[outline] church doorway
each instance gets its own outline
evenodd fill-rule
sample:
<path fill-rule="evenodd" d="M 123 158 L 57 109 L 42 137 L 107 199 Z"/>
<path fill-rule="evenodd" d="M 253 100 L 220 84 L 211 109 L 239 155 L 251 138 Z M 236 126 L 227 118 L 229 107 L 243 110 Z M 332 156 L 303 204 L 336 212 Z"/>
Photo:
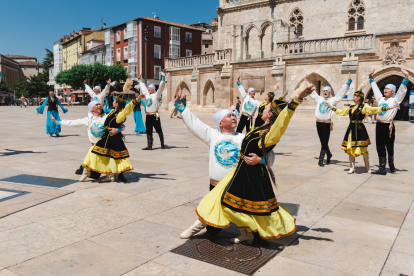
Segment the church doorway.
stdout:
<path fill-rule="evenodd" d="M 408 113 L 409 111 L 408 105 L 409 101 L 410 90 L 414 90 L 414 84 L 410 81 L 407 85 L 407 92 L 403 101 L 400 105 L 400 107 L 395 118 L 395 120 L 401 120 L 408 121 L 409 119 Z M 377 84 L 382 94 L 387 84 L 392 84 L 396 86 L 398 92 L 398 90 L 404 78 L 400 76 L 396 75 L 392 75 L 379 81 Z M 373 96 L 373 92 L 371 88 L 368 93 L 366 98 L 371 100 Z"/>

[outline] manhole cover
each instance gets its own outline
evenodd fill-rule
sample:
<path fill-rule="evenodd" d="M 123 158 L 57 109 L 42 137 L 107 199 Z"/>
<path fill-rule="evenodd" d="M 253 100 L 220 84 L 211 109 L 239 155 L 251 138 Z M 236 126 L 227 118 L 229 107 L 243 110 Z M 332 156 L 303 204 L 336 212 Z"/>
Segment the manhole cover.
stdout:
<path fill-rule="evenodd" d="M 58 188 L 78 182 L 78 180 L 65 179 L 49 177 L 31 175 L 21 174 L 23 175 L 18 175 L 11 177 L 0 179 L 0 181 L 10 182 L 24 184 L 36 185 L 43 186 L 54 187 Z"/>
<path fill-rule="evenodd" d="M 270 242 L 269 245 L 265 247 L 254 244 L 250 245 L 244 243 L 238 244 L 234 244 L 230 243 L 229 239 L 238 235 L 235 233 L 225 231 L 221 231 L 217 237 L 212 237 L 207 233 L 197 236 L 171 251 L 171 252 L 212 264 L 244 274 L 251 275 L 261 267 L 268 261 L 283 250 L 285 246 Z"/>

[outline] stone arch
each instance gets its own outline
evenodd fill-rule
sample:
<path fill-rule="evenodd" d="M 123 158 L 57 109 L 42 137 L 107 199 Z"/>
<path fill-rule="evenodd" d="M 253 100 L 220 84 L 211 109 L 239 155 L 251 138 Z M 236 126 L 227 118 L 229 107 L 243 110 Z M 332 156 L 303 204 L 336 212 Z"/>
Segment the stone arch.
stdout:
<path fill-rule="evenodd" d="M 272 57 L 272 53 L 274 50 L 274 25 L 271 21 L 266 21 L 261 25 L 260 29 L 261 45 L 261 49 L 263 52 L 263 56 L 264 58 L 268 58 Z"/>
<path fill-rule="evenodd" d="M 331 95 L 333 96 L 336 94 L 335 93 L 334 89 L 329 81 L 324 77 L 317 73 L 313 72 L 313 73 L 307 75 L 307 80 L 315 86 L 316 93 L 320 95 L 320 94 L 325 86 L 330 86 L 332 90 Z M 305 78 L 302 78 L 298 83 L 295 88 L 295 90 L 298 88 L 300 84 Z"/>
<path fill-rule="evenodd" d="M 259 38 L 260 33 L 260 29 L 254 24 L 249 24 L 246 28 L 244 39 L 245 43 L 245 59 L 253 59 L 257 58 L 257 54 L 260 49 L 260 36 Z"/>
<path fill-rule="evenodd" d="M 191 102 L 191 91 L 189 87 L 186 83 L 185 81 L 181 81 L 179 85 L 177 87 L 173 96 L 173 99 L 178 90 L 180 86 L 182 90 L 182 96 L 186 95 L 187 100 L 187 104 L 190 104 Z"/>
<path fill-rule="evenodd" d="M 215 98 L 215 88 L 213 83 L 209 78 L 206 83 L 204 87 L 203 96 L 203 106 L 210 105 L 215 105 L 217 101 Z"/>
<path fill-rule="evenodd" d="M 411 83 L 414 83 L 414 70 L 409 67 L 406 66 L 393 64 L 394 65 L 391 65 L 385 66 L 380 69 L 374 73 L 373 77 L 376 82 L 378 83 L 385 79 L 393 76 L 397 76 L 402 77 L 404 76 L 401 71 L 401 68 L 405 69 L 409 74 L 409 79 Z M 367 84 L 366 86 L 362 88 L 363 93 L 369 98 L 372 94 L 371 87 L 371 85 Z"/>

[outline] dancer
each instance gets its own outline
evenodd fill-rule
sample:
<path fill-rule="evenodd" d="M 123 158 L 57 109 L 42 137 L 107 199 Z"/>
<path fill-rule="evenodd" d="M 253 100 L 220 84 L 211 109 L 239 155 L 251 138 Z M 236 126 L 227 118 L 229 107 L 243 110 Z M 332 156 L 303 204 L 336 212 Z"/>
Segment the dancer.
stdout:
<path fill-rule="evenodd" d="M 61 128 L 60 125 L 58 125 L 54 124 L 52 120 L 50 119 L 50 115 L 51 115 L 58 120 L 60 120 L 58 109 L 58 105 L 60 106 L 63 112 L 64 113 L 68 112 L 68 109 L 64 108 L 60 102 L 58 100 L 54 93 L 54 90 L 51 89 L 49 92 L 49 96 L 45 98 L 44 102 L 43 103 L 40 107 L 36 108 L 37 112 L 37 114 L 43 114 L 46 103 L 48 106 L 47 116 L 46 127 L 46 133 L 52 138 L 54 134 L 56 137 L 60 137 L 59 133 L 61 132 Z"/>
<path fill-rule="evenodd" d="M 129 158 L 129 153 L 123 141 L 124 137 L 120 131 L 115 136 L 110 136 L 109 129 L 113 128 L 117 129 L 121 127 L 127 116 L 132 113 L 134 107 L 144 96 L 142 95 L 125 106 L 126 98 L 124 94 L 118 94 L 113 104 L 115 110 L 108 115 L 104 123 L 105 131 L 101 139 L 89 151 L 84 161 L 83 165 L 85 168 L 84 174 L 89 174 L 89 170 L 101 173 L 105 173 L 107 176 L 102 182 L 110 181 L 112 182 L 115 180 L 114 175 L 118 175 L 118 180 L 124 182 L 128 182 L 123 173 L 133 170 L 133 168 Z"/>
<path fill-rule="evenodd" d="M 93 90 L 91 89 L 87 83 L 88 81 L 88 79 L 87 78 L 84 82 L 86 93 L 87 91 L 91 98 L 91 101 L 97 101 L 102 105 L 100 106 L 104 106 L 105 100 L 105 98 L 108 93 L 110 89 L 110 86 L 115 84 L 115 82 L 111 83 L 111 79 L 109 79 L 107 80 L 107 84 L 103 92 L 101 92 L 101 87 L 99 86 L 95 86 Z"/>
<path fill-rule="evenodd" d="M 200 121 L 198 117 L 191 112 L 181 101 L 182 90 L 180 86 L 173 106 L 181 113 L 183 121 L 187 128 L 197 137 L 206 143 L 210 147 L 209 159 L 210 191 L 227 175 L 235 169 L 240 156 L 240 150 L 245 134 L 239 133 L 235 131 L 237 124 L 237 119 L 233 113 L 227 109 L 223 109 L 214 114 L 214 120 L 217 128 L 212 128 Z M 265 159 L 253 153 L 244 156 L 245 162 L 249 165 L 255 165 L 259 163 L 265 164 Z M 207 231 L 213 235 L 217 235 L 221 229 L 208 226 Z M 269 163 L 273 165 L 274 159 L 274 152 L 270 150 L 267 155 Z M 188 238 L 184 236 L 183 238 Z"/>
<path fill-rule="evenodd" d="M 279 89 L 279 84 L 277 84 L 274 89 L 274 92 L 268 92 L 265 98 L 265 102 L 262 102 L 258 110 L 258 114 L 255 120 L 254 127 L 259 127 L 263 125 L 264 125 L 265 122 L 262 119 L 263 112 L 268 105 L 273 102 L 274 96 L 275 96 L 275 92 Z M 277 99 L 276 101 L 278 105 L 282 104 L 286 104 L 286 100 L 285 99 L 288 93 L 288 90 L 286 90 L 283 95 L 283 96 Z"/>
<path fill-rule="evenodd" d="M 228 228 L 231 221 L 240 228 L 241 235 L 229 241 L 239 243 L 243 241 L 252 242 L 254 238 L 252 231 L 257 232 L 262 239 L 274 239 L 294 233 L 296 229 L 295 219 L 290 214 L 286 207 L 278 205 L 272 186 L 272 181 L 275 185 L 274 175 L 265 157 L 265 163 L 252 166 L 248 166 L 243 158 L 247 153 L 255 153 L 260 156 L 265 156 L 280 140 L 287 128 L 296 108 L 302 100 L 313 88 L 306 80 L 294 94 L 294 98 L 282 112 L 274 102 L 265 109 L 262 118 L 267 124 L 248 133 L 243 141 L 240 153 L 241 157 L 236 168 L 228 175 L 208 194 L 202 199 L 196 210 L 199 219 L 189 228 L 181 234 L 181 238 L 189 238 L 209 225 L 219 228 Z"/>
<path fill-rule="evenodd" d="M 113 107 L 113 102 L 115 98 L 115 91 L 111 91 L 107 97 L 106 98 L 104 109 L 105 114 L 109 114 L 114 108 Z"/>
<path fill-rule="evenodd" d="M 241 74 L 238 78 L 237 84 L 240 92 L 243 99 L 242 112 L 238 126 L 236 131 L 242 133 L 244 128 L 246 128 L 246 134 L 250 131 L 252 119 L 257 109 L 259 108 L 260 104 L 254 97 L 255 97 L 255 89 L 252 87 L 248 89 L 248 93 L 246 93 L 246 92 L 240 81 L 240 80 L 242 76 Z"/>
<path fill-rule="evenodd" d="M 142 117 L 141 110 L 141 103 L 143 107 L 144 106 L 145 113 L 146 113 L 146 109 L 145 102 L 142 100 L 140 100 L 134 107 L 133 114 L 136 126 L 135 127 L 134 134 L 141 134 L 146 133 L 146 131 Z M 135 95 L 136 98 L 139 98 L 140 95 L 138 91 L 134 91 L 136 92 Z"/>
<path fill-rule="evenodd" d="M 333 124 L 331 120 L 334 113 L 328 106 L 336 106 L 338 102 L 342 100 L 344 96 L 348 91 L 352 82 L 351 74 L 348 72 L 348 82 L 338 91 L 334 97 L 331 97 L 331 93 L 332 91 L 331 87 L 327 86 L 323 88 L 322 96 L 318 95 L 315 90 L 310 96 L 317 102 L 315 111 L 317 132 L 320 140 L 321 146 L 318 165 L 324 167 L 323 161 L 326 153 L 327 157 L 327 164 L 329 164 L 332 157 L 332 154 L 329 148 L 329 143 L 330 133 L 333 128 Z"/>
<path fill-rule="evenodd" d="M 379 159 L 379 170 L 373 173 L 376 174 L 386 175 L 386 163 L 387 151 L 388 153 L 388 162 L 391 173 L 395 173 L 394 156 L 394 150 L 395 134 L 394 119 L 397 113 L 397 109 L 380 113 L 377 118 L 376 133 L 376 146 Z M 407 92 L 407 85 L 409 81 L 409 75 L 407 71 L 401 68 L 404 78 L 394 98 L 394 94 L 396 91 L 396 86 L 392 84 L 385 85 L 384 97 L 373 78 L 374 70 L 369 74 L 369 80 L 376 99 L 380 106 L 391 106 L 395 105 L 399 106 L 404 99 Z"/>
<path fill-rule="evenodd" d="M 58 125 L 75 126 L 75 127 L 86 126 L 88 133 L 88 137 L 93 147 L 100 139 L 101 139 L 105 132 L 104 124 L 107 117 L 102 111 L 102 107 L 99 102 L 95 101 L 89 102 L 88 109 L 89 109 L 88 116 L 82 119 L 72 120 L 58 120 L 51 115 L 49 116 L 54 123 Z M 80 182 L 84 181 L 88 177 L 95 179 L 99 179 L 100 173 L 99 174 L 95 172 L 95 177 L 90 170 L 83 170 Z M 124 131 L 125 125 L 121 124 L 119 128 L 109 128 L 108 131 L 110 136 L 113 136 L 120 132 Z"/>
<path fill-rule="evenodd" d="M 161 71 L 162 79 L 158 91 L 155 91 L 155 87 L 152 83 L 147 88 L 143 82 L 140 75 L 139 82 L 140 88 L 142 92 L 146 99 L 146 109 L 147 111 L 145 124 L 147 136 L 147 146 L 141 150 L 153 150 L 153 129 L 154 127 L 159 136 L 161 144 L 161 149 L 165 149 L 163 132 L 161 127 L 161 123 L 158 111 L 160 106 L 160 102 L 159 101 L 165 86 L 165 73 Z"/>
<path fill-rule="evenodd" d="M 364 104 L 364 95 L 361 89 L 354 93 L 353 101 L 356 105 L 349 106 L 347 109 L 341 110 L 331 107 L 329 103 L 325 104 L 339 116 L 349 116 L 350 122 L 344 137 L 342 145 L 342 149 L 349 155 L 350 169 L 347 173 L 351 174 L 355 172 L 355 158 L 363 154 L 363 156 L 365 167 L 368 173 L 371 173 L 369 162 L 369 156 L 368 145 L 371 144 L 368 133 L 363 122 L 366 113 L 377 114 L 381 113 L 381 112 L 396 108 L 396 106 L 392 107 L 371 107 Z"/>

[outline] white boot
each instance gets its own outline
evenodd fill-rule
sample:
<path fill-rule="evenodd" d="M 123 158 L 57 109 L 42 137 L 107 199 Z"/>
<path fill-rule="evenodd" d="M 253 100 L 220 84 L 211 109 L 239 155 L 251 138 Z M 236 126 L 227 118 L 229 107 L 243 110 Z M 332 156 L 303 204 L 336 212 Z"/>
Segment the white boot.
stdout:
<path fill-rule="evenodd" d="M 363 157 L 365 165 L 366 168 L 368 173 L 371 173 L 371 171 L 369 163 L 369 157 L 368 152 L 367 154 L 363 154 Z"/>
<path fill-rule="evenodd" d="M 355 157 L 351 155 L 349 155 L 350 169 L 348 172 L 348 174 L 351 174 L 355 173 Z"/>
<path fill-rule="evenodd" d="M 250 244 L 253 242 L 254 238 L 254 236 L 252 232 L 250 232 L 248 228 L 239 228 L 241 234 L 236 238 L 231 238 L 230 241 L 232 243 L 240 243 L 244 241 L 246 241 Z"/>
<path fill-rule="evenodd" d="M 206 228 L 207 225 L 198 218 L 193 225 L 181 233 L 180 237 L 183 239 L 188 239 L 199 232 L 205 228 Z"/>
<path fill-rule="evenodd" d="M 80 180 L 78 181 L 82 182 L 88 177 L 92 174 L 91 173 L 90 169 L 89 169 L 85 167 L 82 174 Z"/>
<path fill-rule="evenodd" d="M 115 180 L 115 178 L 113 174 L 107 174 L 105 179 L 101 180 L 101 182 L 110 182 L 108 181 L 114 182 Z"/>

